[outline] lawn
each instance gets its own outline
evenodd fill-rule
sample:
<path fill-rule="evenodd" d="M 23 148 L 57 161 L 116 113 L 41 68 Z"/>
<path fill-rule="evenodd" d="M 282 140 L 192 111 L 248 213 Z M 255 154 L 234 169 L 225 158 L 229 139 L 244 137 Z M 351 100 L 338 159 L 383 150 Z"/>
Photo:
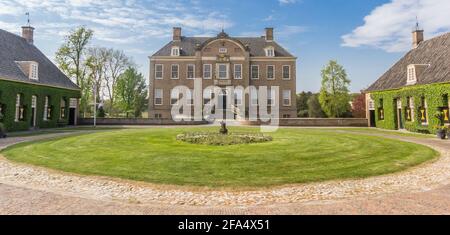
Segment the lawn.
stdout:
<path fill-rule="evenodd" d="M 112 130 L 71 136 L 60 138 L 16 145 L 2 151 L 1 154 L 11 160 L 47 167 L 64 171 L 90 175 L 102 175 L 161 184 L 235 188 L 251 188 L 340 179 L 360 178 L 390 173 L 406 169 L 437 157 L 437 152 L 425 146 L 356 133 L 344 133 L 330 129 L 303 129 L 283 128 L 270 135 L 275 139 L 271 142 L 245 145 L 219 146 L 198 145 L 176 141 L 176 135 L 188 131 L 217 131 L 217 128 L 193 127 L 180 127 L 176 128 L 157 128 Z M 229 128 L 233 131 L 259 131 L 254 128 Z"/>

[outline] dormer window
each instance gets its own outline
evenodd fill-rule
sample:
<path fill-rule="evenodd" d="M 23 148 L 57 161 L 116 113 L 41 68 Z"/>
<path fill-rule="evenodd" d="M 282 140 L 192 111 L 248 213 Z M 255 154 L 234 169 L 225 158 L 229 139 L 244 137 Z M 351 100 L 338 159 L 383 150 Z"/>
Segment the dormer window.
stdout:
<path fill-rule="evenodd" d="M 30 69 L 29 78 L 34 80 L 38 80 L 38 64 L 34 62 L 31 62 L 30 65 Z"/>
<path fill-rule="evenodd" d="M 407 85 L 413 85 L 417 83 L 417 77 L 415 65 L 409 65 L 407 68 Z"/>
<path fill-rule="evenodd" d="M 180 48 L 175 46 L 173 47 L 172 48 L 171 55 L 174 56 L 180 56 Z"/>
<path fill-rule="evenodd" d="M 267 47 L 265 50 L 266 56 L 269 57 L 273 57 L 275 56 L 275 52 L 273 47 Z"/>

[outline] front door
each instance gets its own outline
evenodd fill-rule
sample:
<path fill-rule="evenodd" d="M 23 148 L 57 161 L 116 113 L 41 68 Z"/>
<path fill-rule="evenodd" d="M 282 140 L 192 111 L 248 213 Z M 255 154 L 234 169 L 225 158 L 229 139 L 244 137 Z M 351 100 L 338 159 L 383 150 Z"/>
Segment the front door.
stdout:
<path fill-rule="evenodd" d="M 70 108 L 69 111 L 69 116 L 68 125 L 72 125 L 71 126 L 75 125 L 75 113 L 76 109 L 74 108 Z"/>
<path fill-rule="evenodd" d="M 376 127 L 375 114 L 375 110 L 370 110 L 370 127 Z"/>

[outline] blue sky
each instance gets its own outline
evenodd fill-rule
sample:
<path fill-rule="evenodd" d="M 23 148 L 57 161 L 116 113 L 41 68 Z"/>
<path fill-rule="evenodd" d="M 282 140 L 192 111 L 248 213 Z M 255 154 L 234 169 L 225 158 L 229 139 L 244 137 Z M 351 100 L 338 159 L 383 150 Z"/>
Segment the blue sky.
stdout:
<path fill-rule="evenodd" d="M 335 59 L 345 67 L 352 81 L 351 90 L 358 91 L 365 88 L 373 82 L 411 47 L 411 31 L 417 15 L 428 38 L 450 31 L 450 21 L 448 15 L 450 11 L 449 0 L 172 0 L 168 1 L 162 0 L 100 0 L 96 1 L 84 0 L 0 0 L 0 28 L 16 33 L 20 33 L 20 27 L 26 23 L 25 11 L 31 13 L 32 25 L 36 28 L 35 43 L 45 54 L 52 58 L 69 30 L 80 25 L 85 25 L 95 31 L 95 38 L 92 45 L 121 49 L 134 58 L 143 74 L 148 75 L 148 56 L 156 51 L 170 40 L 172 26 L 182 26 L 184 35 L 193 36 L 215 35 L 223 27 L 231 36 L 262 36 L 265 26 L 275 27 L 275 39 L 298 57 L 297 91 L 318 91 L 320 87 L 320 69 L 331 59 Z"/>

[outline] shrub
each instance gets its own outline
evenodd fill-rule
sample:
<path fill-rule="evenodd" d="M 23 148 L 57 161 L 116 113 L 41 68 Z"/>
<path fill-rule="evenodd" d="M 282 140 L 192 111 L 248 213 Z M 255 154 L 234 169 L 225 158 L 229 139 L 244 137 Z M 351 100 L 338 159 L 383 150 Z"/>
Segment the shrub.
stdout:
<path fill-rule="evenodd" d="M 211 133 L 205 132 L 207 133 L 185 133 L 177 135 L 177 140 L 194 144 L 201 144 L 221 146 L 241 144 L 260 143 L 271 141 L 273 140 L 273 138 L 260 133 L 233 133 L 229 134 Z"/>

